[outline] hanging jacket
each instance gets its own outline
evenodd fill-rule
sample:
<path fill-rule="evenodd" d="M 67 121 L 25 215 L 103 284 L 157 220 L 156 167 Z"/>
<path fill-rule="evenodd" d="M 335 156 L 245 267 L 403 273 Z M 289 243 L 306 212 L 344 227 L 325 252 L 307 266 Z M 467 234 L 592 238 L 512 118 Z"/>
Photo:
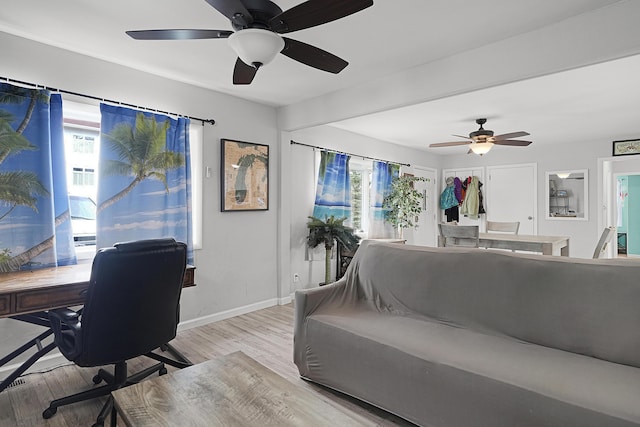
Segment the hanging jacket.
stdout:
<path fill-rule="evenodd" d="M 447 187 L 443 191 L 440 198 L 440 207 L 445 210 L 458 205 L 458 201 L 455 195 L 454 188 L 454 184 L 453 180 L 449 177 L 446 182 L 447 182 Z"/>
<path fill-rule="evenodd" d="M 477 219 L 478 217 L 480 200 L 479 193 L 479 180 L 475 175 L 468 184 L 464 200 L 460 210 L 460 214 L 467 216 L 472 219 Z"/>
<path fill-rule="evenodd" d="M 454 180 L 454 192 L 458 202 L 462 202 L 464 200 L 462 190 L 462 183 L 460 179 L 461 178 L 455 177 Z"/>

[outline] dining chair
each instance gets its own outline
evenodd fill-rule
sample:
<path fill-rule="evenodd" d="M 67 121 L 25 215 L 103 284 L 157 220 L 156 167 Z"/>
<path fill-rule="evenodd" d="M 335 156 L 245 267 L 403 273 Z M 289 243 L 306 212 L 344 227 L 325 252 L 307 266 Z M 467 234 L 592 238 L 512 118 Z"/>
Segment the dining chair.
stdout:
<path fill-rule="evenodd" d="M 602 256 L 606 251 L 608 244 L 611 240 L 615 233 L 616 229 L 615 227 L 611 226 L 604 229 L 596 246 L 593 255 L 593 259 L 597 259 L 602 257 Z"/>
<path fill-rule="evenodd" d="M 489 221 L 487 220 L 486 224 L 486 228 L 487 232 L 494 232 L 509 233 L 518 234 L 520 223 L 519 221 L 513 222 L 507 222 Z"/>
<path fill-rule="evenodd" d="M 179 303 L 186 266 L 186 245 L 171 239 L 151 239 L 117 244 L 112 247 L 100 249 L 93 260 L 90 281 L 84 306 L 81 313 L 66 308 L 50 310 L 49 315 L 55 343 L 66 358 L 81 367 L 97 367 L 105 365 L 114 365 L 113 374 L 101 368 L 93 379 L 95 385 L 105 380 L 107 384 L 52 401 L 42 415 L 46 419 L 51 418 L 57 411 L 58 407 L 103 396 L 109 396 L 93 427 L 102 426 L 107 416 L 111 413 L 111 425 L 115 427 L 116 417 L 110 392 L 135 383 L 157 371 L 161 375 L 168 371 L 162 361 L 132 376 L 127 375 L 127 361 L 139 356 L 147 356 L 155 360 L 153 351 L 164 346 L 175 337 L 179 320 Z"/>
<path fill-rule="evenodd" d="M 442 246 L 447 247 L 455 246 L 474 247 L 479 247 L 479 226 L 474 225 L 472 226 L 460 225 L 438 224 L 441 238 Z"/>

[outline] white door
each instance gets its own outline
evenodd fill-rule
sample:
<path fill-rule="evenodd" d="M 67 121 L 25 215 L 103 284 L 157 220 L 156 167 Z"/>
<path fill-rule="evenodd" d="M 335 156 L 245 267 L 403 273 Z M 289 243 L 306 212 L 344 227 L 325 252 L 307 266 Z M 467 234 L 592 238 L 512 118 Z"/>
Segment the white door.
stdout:
<path fill-rule="evenodd" d="M 495 166 L 487 166 L 487 181 L 484 186 L 486 220 L 493 221 L 520 221 L 519 234 L 526 234 L 533 235 L 537 234 L 537 164 L 523 164 L 521 165 Z"/>
<path fill-rule="evenodd" d="M 418 226 L 416 229 L 407 229 L 404 234 L 408 244 L 437 247 L 437 240 L 436 236 L 437 230 L 436 225 L 438 204 L 437 206 L 438 195 L 437 197 L 436 169 L 414 167 L 412 173 L 417 177 L 423 177 L 428 179 L 428 182 L 415 181 L 416 189 L 423 194 L 423 211 L 419 217 L 417 222 Z"/>

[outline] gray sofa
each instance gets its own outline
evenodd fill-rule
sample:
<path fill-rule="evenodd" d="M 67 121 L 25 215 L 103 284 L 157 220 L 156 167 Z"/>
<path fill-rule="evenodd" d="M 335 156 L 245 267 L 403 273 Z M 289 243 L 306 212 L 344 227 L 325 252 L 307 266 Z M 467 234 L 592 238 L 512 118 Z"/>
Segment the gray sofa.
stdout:
<path fill-rule="evenodd" d="M 530 426 L 587 427 L 640 426 L 640 263 L 626 260 L 584 260 L 477 249 L 433 248 L 363 241 L 344 277 L 332 285 L 295 292 L 294 360 L 302 377 L 360 399 L 422 426 Z"/>

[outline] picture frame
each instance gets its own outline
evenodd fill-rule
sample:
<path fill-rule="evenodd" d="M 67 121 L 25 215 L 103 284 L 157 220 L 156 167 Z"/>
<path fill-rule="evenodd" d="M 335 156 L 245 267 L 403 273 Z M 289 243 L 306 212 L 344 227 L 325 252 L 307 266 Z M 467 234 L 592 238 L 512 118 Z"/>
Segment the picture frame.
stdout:
<path fill-rule="evenodd" d="M 640 139 L 632 139 L 628 140 L 623 140 L 613 141 L 613 149 L 612 156 L 618 156 L 635 155 L 640 154 Z"/>
<path fill-rule="evenodd" d="M 221 139 L 221 212 L 246 211 L 265 211 L 269 209 L 269 145 L 226 139 Z"/>

